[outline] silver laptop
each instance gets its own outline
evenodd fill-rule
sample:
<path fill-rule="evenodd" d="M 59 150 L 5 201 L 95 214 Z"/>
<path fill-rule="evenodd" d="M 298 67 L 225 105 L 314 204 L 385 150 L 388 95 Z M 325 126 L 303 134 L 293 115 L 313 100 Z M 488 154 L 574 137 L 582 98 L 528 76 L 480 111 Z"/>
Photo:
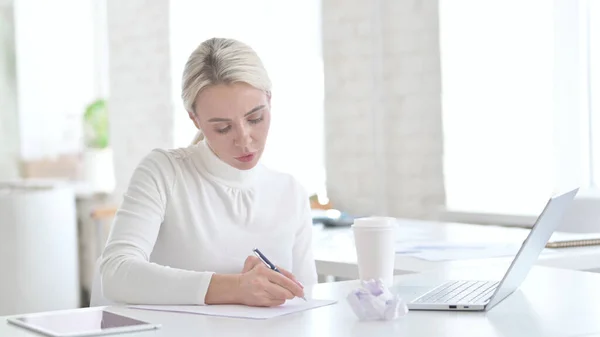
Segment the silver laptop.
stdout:
<path fill-rule="evenodd" d="M 458 280 L 446 282 L 424 293 L 408 303 L 408 308 L 412 310 L 440 310 L 463 311 L 485 311 L 490 309 L 514 292 L 519 287 L 554 232 L 560 223 L 565 212 L 578 192 L 578 188 L 550 198 L 541 214 L 537 219 L 533 227 L 501 281 Z"/>

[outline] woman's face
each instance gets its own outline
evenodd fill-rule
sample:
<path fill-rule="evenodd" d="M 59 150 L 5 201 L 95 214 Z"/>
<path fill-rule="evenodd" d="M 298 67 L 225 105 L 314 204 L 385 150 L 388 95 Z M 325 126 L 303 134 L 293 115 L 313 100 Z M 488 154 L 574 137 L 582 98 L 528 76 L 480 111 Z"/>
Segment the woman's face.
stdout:
<path fill-rule="evenodd" d="M 213 151 L 221 160 L 238 169 L 245 170 L 253 168 L 258 162 L 264 150 L 270 124 L 270 97 L 263 91 L 244 83 L 222 84 L 206 87 L 197 97 L 195 103 L 195 113 L 189 113 L 190 117 L 205 136 L 207 142 Z"/>

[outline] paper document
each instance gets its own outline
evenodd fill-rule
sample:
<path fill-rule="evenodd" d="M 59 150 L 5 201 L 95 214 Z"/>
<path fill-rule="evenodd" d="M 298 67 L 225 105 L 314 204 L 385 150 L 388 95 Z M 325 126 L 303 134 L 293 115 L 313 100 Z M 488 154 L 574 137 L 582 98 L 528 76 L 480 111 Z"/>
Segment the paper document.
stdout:
<path fill-rule="evenodd" d="M 255 307 L 239 305 L 210 305 L 202 306 L 186 305 L 180 306 L 158 305 L 139 305 L 129 306 L 132 308 L 148 310 L 175 312 L 214 316 L 237 318 L 260 319 L 267 319 L 312 309 L 333 304 L 338 301 L 332 300 L 323 300 L 309 299 L 306 302 L 302 299 L 297 298 L 289 300 L 281 306 L 273 307 Z"/>
<path fill-rule="evenodd" d="M 396 253 L 399 254 L 411 256 L 430 261 L 462 260 L 465 259 L 477 259 L 499 257 L 512 256 L 516 255 L 521 245 L 512 243 L 462 243 L 440 242 L 427 242 L 410 244 L 402 242 L 396 244 Z"/>

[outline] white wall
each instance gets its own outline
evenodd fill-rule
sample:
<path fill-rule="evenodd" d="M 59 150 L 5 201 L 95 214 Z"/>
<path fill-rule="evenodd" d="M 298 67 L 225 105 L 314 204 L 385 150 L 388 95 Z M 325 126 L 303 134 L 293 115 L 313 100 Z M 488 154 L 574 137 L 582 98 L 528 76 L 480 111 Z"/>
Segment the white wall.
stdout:
<path fill-rule="evenodd" d="M 14 38 L 14 24 L 12 3 L 4 2 L 0 4 L 0 179 L 11 180 L 17 178 L 19 174 L 16 159 L 19 155 L 18 114 L 17 110 L 16 87 L 15 51 Z"/>
<path fill-rule="evenodd" d="M 155 147 L 168 148 L 173 147 L 173 113 L 171 95 L 171 85 L 169 39 L 169 1 L 139 0 L 109 0 L 107 5 L 109 56 L 109 99 L 111 142 L 113 144 L 116 186 L 115 193 L 118 199 L 128 185 L 132 172 L 144 156 Z"/>
<path fill-rule="evenodd" d="M 438 25 L 438 1 L 384 0 L 357 0 L 349 2 L 341 0 L 323 0 L 323 44 L 325 79 L 325 105 L 326 155 L 328 194 L 335 205 L 356 215 L 377 214 L 425 218 L 436 217 L 437 208 L 444 203 L 442 147 L 440 58 Z"/>

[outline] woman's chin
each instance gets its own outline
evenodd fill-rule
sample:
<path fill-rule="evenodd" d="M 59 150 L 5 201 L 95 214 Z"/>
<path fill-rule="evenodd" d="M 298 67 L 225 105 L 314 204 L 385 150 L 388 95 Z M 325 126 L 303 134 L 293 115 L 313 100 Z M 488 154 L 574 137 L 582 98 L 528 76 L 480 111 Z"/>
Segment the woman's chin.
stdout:
<path fill-rule="evenodd" d="M 234 167 L 240 170 L 249 170 L 255 167 L 256 165 L 256 163 L 237 163 Z"/>

